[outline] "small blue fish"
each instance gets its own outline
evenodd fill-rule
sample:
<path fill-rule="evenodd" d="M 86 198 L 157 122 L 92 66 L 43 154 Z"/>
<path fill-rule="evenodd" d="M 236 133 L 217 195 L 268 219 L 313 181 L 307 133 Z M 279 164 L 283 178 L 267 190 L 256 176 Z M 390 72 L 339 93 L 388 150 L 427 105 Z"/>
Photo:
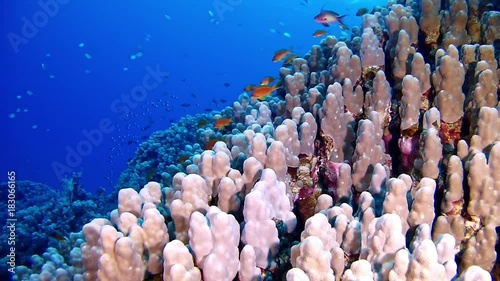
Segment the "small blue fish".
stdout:
<path fill-rule="evenodd" d="M 329 24 L 334 23 L 338 21 L 339 23 L 343 25 L 342 18 L 346 16 L 345 14 L 341 16 L 337 13 L 333 11 L 327 10 L 323 10 L 323 6 L 319 14 L 314 17 L 314 20 L 319 23 L 326 27 L 329 27 Z"/>

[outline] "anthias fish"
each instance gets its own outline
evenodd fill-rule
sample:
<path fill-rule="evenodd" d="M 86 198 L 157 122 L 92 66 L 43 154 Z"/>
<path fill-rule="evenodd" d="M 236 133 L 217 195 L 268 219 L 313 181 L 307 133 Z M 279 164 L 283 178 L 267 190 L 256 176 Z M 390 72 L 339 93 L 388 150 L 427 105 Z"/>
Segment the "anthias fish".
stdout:
<path fill-rule="evenodd" d="M 272 61 L 274 62 L 278 62 L 284 59 L 287 55 L 291 53 L 291 50 L 287 49 L 282 49 L 277 51 L 276 51 L 273 57 Z"/>
<path fill-rule="evenodd" d="M 356 16 L 361 16 L 367 13 L 368 13 L 368 9 L 366 8 L 361 8 L 356 12 Z"/>
<path fill-rule="evenodd" d="M 214 125 L 215 128 L 218 129 L 223 129 L 231 124 L 232 120 L 232 118 L 220 118 L 218 119 L 217 119 Z"/>
<path fill-rule="evenodd" d="M 251 92 L 257 88 L 258 86 L 259 85 L 250 84 L 246 86 L 243 90 L 245 92 Z"/>
<path fill-rule="evenodd" d="M 317 37 L 315 38 L 325 36 L 327 33 L 327 31 L 323 30 L 318 30 L 313 33 L 313 37 Z"/>
<path fill-rule="evenodd" d="M 276 78 L 271 76 L 268 76 L 264 77 L 261 81 L 261 85 L 268 85 L 274 81 L 276 80 Z"/>
<path fill-rule="evenodd" d="M 285 59 L 284 64 L 285 66 L 290 65 L 291 65 L 294 59 L 299 57 L 299 55 L 297 54 L 291 54 Z"/>
<path fill-rule="evenodd" d="M 260 100 L 265 100 L 266 97 L 271 96 L 273 91 L 274 91 L 279 88 L 275 85 L 273 86 L 265 85 L 261 85 L 254 90 L 251 97 Z"/>
<path fill-rule="evenodd" d="M 341 16 L 337 13 L 333 11 L 327 10 L 325 10 L 322 8 L 319 14 L 314 17 L 314 21 L 321 23 L 324 27 L 329 27 L 329 24 L 337 22 L 342 23 L 342 17 L 343 19 L 346 15 Z"/>

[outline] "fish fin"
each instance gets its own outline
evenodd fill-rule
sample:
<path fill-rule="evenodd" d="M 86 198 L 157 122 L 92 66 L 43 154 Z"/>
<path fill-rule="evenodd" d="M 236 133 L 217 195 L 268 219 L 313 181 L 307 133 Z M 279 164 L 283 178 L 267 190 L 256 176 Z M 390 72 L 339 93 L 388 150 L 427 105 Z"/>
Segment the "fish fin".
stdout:
<path fill-rule="evenodd" d="M 327 23 L 322 23 L 323 26 L 328 27 L 329 27 L 329 24 Z"/>
<path fill-rule="evenodd" d="M 337 16 L 337 21 L 342 24 L 345 24 L 342 22 L 342 18 L 343 18 L 349 14 L 346 14 L 338 17 Z"/>

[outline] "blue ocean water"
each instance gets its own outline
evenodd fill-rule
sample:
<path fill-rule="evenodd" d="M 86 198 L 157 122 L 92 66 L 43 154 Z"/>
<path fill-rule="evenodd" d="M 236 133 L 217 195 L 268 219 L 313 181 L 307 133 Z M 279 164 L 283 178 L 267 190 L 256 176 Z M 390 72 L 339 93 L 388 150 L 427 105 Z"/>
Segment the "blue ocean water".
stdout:
<path fill-rule="evenodd" d="M 220 110 L 232 104 L 247 84 L 257 83 L 265 76 L 277 76 L 281 63 L 271 62 L 274 51 L 290 47 L 301 56 L 322 39 L 312 37 L 313 31 L 324 28 L 312 19 L 323 6 L 340 14 L 349 14 L 344 20 L 348 26 L 360 25 L 361 19 L 353 14 L 367 3 L 360 1 L 277 0 L 273 1 L 254 0 L 174 1 L 117 1 L 27 0 L 23 1 L 3 1 L 3 39 L 1 44 L 3 60 L 1 122 L 2 135 L 0 171 L 5 174 L 11 170 L 16 171 L 17 179 L 44 183 L 53 188 L 59 188 L 62 178 L 76 172 L 83 172 L 81 181 L 87 191 L 94 191 L 100 187 L 111 190 L 140 142 L 157 130 L 164 130 L 183 116 L 213 110 Z M 337 23 L 326 29 L 332 35 L 343 36 Z M 128 105 L 127 99 L 133 94 L 137 95 Z M 369 1 L 370 7 L 384 2 Z"/>

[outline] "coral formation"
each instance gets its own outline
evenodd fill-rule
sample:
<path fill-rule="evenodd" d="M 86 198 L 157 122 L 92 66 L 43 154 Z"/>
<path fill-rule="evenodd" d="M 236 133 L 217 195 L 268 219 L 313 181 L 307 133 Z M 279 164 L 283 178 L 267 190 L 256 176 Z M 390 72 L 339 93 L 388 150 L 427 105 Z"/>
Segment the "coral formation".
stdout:
<path fill-rule="evenodd" d="M 500 224 L 500 154 L 499 71 L 492 40 L 498 37 L 498 12 L 479 13 L 487 8 L 479 1 L 441 1 L 424 0 L 419 3 L 395 1 L 363 16 L 363 26 L 353 38 L 344 42 L 330 35 L 303 57 L 295 58 L 289 67 L 281 67 L 279 85 L 283 86 L 279 95 L 258 101 L 243 93 L 234 104 L 215 116 L 187 117 L 168 131 L 157 132 L 138 149 L 116 191 L 117 207 L 105 218 L 95 218 L 83 226 L 83 234 L 73 234 L 70 246 L 74 248 L 64 256 L 50 247 L 42 257 L 33 255 L 31 268 L 18 267 L 14 280 L 232 280 L 429 280 L 490 280 L 499 276 L 498 231 Z M 231 118 L 231 124 L 221 130 L 212 126 L 196 127 L 196 117 L 212 120 L 223 117 Z M 179 164 L 179 154 L 189 155 Z"/>

